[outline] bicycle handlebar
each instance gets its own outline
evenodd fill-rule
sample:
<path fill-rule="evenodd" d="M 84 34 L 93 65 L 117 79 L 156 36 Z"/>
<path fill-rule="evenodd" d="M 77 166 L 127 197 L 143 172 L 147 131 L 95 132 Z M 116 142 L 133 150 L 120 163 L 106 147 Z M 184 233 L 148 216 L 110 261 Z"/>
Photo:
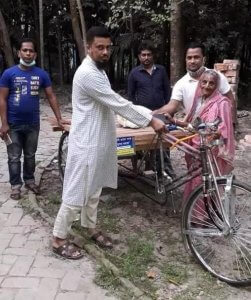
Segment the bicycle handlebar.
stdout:
<path fill-rule="evenodd" d="M 218 126 L 222 121 L 220 117 L 218 117 L 212 122 L 207 122 L 209 123 L 203 122 L 199 117 L 195 120 L 194 124 L 189 124 L 187 128 L 184 128 L 171 123 L 166 125 L 166 128 L 168 132 L 176 130 L 187 131 L 193 132 L 196 131 L 202 134 L 205 134 L 205 130 L 214 131 L 214 132 L 217 131 L 218 127 Z"/>
<path fill-rule="evenodd" d="M 175 124 L 169 123 L 171 124 L 168 124 L 165 126 L 168 132 L 169 131 L 170 132 L 171 131 L 180 130 L 186 132 L 186 129 L 182 127 L 178 126 Z"/>
<path fill-rule="evenodd" d="M 218 117 L 212 122 L 210 122 L 206 123 L 202 122 L 199 124 L 198 125 L 197 129 L 198 131 L 208 129 L 214 131 L 216 131 L 218 128 L 218 126 L 221 122 L 222 121 L 220 117 Z"/>

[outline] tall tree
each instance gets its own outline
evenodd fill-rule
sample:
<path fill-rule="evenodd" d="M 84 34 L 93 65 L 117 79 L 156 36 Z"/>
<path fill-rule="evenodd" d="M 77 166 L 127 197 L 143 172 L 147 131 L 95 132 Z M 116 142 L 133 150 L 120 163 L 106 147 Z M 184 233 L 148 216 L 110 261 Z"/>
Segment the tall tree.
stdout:
<path fill-rule="evenodd" d="M 34 39 L 36 42 L 37 49 L 40 49 L 40 36 L 39 29 L 40 31 L 39 16 L 39 4 L 36 0 L 32 0 L 33 11 L 34 19 Z M 40 64 L 41 66 L 40 54 L 37 59 L 38 64 Z"/>
<path fill-rule="evenodd" d="M 71 17 L 72 22 L 72 26 L 74 34 L 74 36 L 77 46 L 80 60 L 83 61 L 81 60 L 85 57 L 85 53 L 84 49 L 82 36 L 80 28 L 78 13 L 76 4 L 76 0 L 69 0 Z"/>
<path fill-rule="evenodd" d="M 184 73 L 184 36 L 182 20 L 181 7 L 181 1 L 179 0 L 171 0 L 171 14 L 170 37 L 170 80 L 172 85 L 176 83 Z"/>
<path fill-rule="evenodd" d="M 84 54 L 86 57 L 87 53 L 87 48 L 86 31 L 86 27 L 84 14 L 82 5 L 81 0 L 77 0 L 77 3 L 80 17 L 81 25 L 82 35 L 84 47 Z"/>
<path fill-rule="evenodd" d="M 44 34 L 43 17 L 43 0 L 39 0 L 39 17 L 40 33 L 40 57 L 41 67 L 44 68 Z"/>
<path fill-rule="evenodd" d="M 167 63 L 167 53 L 161 50 L 166 48 L 163 44 L 163 29 L 168 22 L 170 17 L 170 8 L 169 1 L 159 0 L 160 1 L 146 0 L 109 0 L 109 16 L 106 25 L 114 32 L 115 38 L 114 49 L 112 58 L 117 70 L 116 81 L 118 83 L 123 80 L 125 74 L 126 76 L 135 63 L 135 54 L 139 45 L 142 40 L 151 40 L 157 49 L 156 62 L 162 62 Z M 166 45 L 167 40 L 164 41 Z"/>
<path fill-rule="evenodd" d="M 0 9 L 0 46 L 2 49 L 4 53 L 7 65 L 10 66 L 14 65 L 14 60 L 11 46 L 10 39 L 7 27 L 2 13 Z"/>

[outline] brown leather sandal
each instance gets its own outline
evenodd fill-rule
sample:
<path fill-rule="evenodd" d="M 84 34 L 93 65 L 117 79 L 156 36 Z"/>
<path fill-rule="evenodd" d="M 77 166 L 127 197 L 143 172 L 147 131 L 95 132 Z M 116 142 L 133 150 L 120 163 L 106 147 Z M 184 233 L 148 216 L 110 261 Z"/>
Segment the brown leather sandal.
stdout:
<path fill-rule="evenodd" d="M 106 248 L 111 249 L 113 247 L 112 240 L 112 239 L 106 236 L 101 232 L 100 231 L 96 233 L 91 236 L 91 238 L 98 246 L 102 248 Z"/>
<path fill-rule="evenodd" d="M 73 243 L 72 243 L 68 241 L 66 243 L 61 246 L 57 247 L 53 247 L 53 252 L 58 255 L 64 258 L 70 259 L 74 260 L 81 259 L 84 255 L 81 249 Z"/>

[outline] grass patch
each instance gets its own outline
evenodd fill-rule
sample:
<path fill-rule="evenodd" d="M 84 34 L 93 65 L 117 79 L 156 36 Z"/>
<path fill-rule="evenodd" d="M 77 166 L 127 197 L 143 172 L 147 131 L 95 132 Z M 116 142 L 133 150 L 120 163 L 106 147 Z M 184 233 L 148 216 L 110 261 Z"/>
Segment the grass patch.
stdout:
<path fill-rule="evenodd" d="M 55 193 L 51 194 L 49 194 L 48 197 L 48 203 L 56 205 L 60 205 L 62 201 L 62 199 L 61 195 L 60 195 L 57 193 L 53 194 Z"/>
<path fill-rule="evenodd" d="M 95 282 L 97 284 L 106 289 L 111 289 L 115 290 L 119 288 L 121 286 L 118 278 L 109 270 L 105 267 L 103 266 L 99 266 L 96 271 Z"/>
<path fill-rule="evenodd" d="M 135 297 L 131 292 L 130 290 L 126 290 L 121 284 L 118 278 L 109 270 L 105 267 L 103 266 L 99 266 L 96 271 L 96 275 L 94 281 L 95 283 L 103 288 L 108 290 L 114 295 L 118 297 L 118 299 L 123 300 L 130 300 L 135 299 Z"/>
<path fill-rule="evenodd" d="M 154 286 L 154 282 L 147 277 L 146 273 L 149 268 L 155 260 L 154 253 L 154 246 L 152 241 L 145 238 L 139 238 L 138 236 L 135 236 L 128 238 L 127 243 L 128 248 L 126 252 L 119 255 L 118 253 L 114 254 L 107 252 L 106 254 L 107 258 L 115 264 L 120 270 L 121 276 L 127 278 L 147 294 L 153 299 L 156 299 L 156 287 Z"/>
<path fill-rule="evenodd" d="M 46 196 L 38 196 L 36 197 L 38 204 L 49 216 L 54 217 L 55 217 L 58 211 L 61 204 L 61 195 L 56 193 L 51 193 Z"/>
<path fill-rule="evenodd" d="M 128 247 L 127 251 L 119 256 L 108 252 L 105 253 L 107 258 L 115 264 L 119 268 L 120 272 L 120 276 L 127 278 L 130 280 L 153 299 L 156 299 L 156 288 L 153 283 L 146 275 L 147 270 L 151 263 L 155 262 L 154 255 L 154 248 L 153 243 L 145 239 L 135 236 L 128 239 Z M 111 289 L 116 290 L 122 288 L 118 279 L 113 273 L 103 266 L 98 268 L 96 277 L 95 282 L 99 285 L 107 289 Z M 130 296 L 130 291 L 126 291 L 126 295 L 123 295 L 122 299 L 132 299 Z"/>
<path fill-rule="evenodd" d="M 119 233 L 121 229 L 121 227 L 119 224 L 119 218 L 111 214 L 108 210 L 104 209 L 102 209 L 102 210 L 98 212 L 98 221 L 101 228 L 108 232 L 111 232 L 115 234 Z"/>
<path fill-rule="evenodd" d="M 155 262 L 154 251 L 154 247 L 153 242 L 145 239 L 134 236 L 135 237 L 130 237 L 127 241 L 128 248 L 126 252 L 121 254 L 109 251 L 105 251 L 105 255 L 107 259 L 117 266 L 120 271 L 120 276 L 127 278 L 133 282 L 137 286 L 149 295 L 152 299 L 156 299 L 155 292 L 156 292 L 156 288 L 151 280 L 150 281 L 146 275 L 146 273 L 151 263 Z M 110 270 L 107 270 L 104 266 L 98 267 L 96 278 L 95 280 L 97 284 L 105 288 L 114 289 L 122 289 L 119 281 Z M 73 228 L 80 234 L 86 235 L 86 233 L 83 227 L 82 228 L 79 221 L 73 223 Z M 133 299 L 128 297 L 128 290 L 124 299 Z"/>
<path fill-rule="evenodd" d="M 169 281 L 167 282 L 173 283 L 177 285 L 179 285 L 183 283 L 187 280 L 188 276 L 187 271 L 185 267 L 172 262 L 167 262 L 169 263 L 164 263 L 161 269 L 161 271 L 164 276 L 165 280 Z"/>
<path fill-rule="evenodd" d="M 130 278 L 131 280 L 135 280 L 135 278 L 140 278 L 145 275 L 145 273 L 149 264 L 150 263 L 154 261 L 154 257 L 153 253 L 154 249 L 153 243 L 150 242 L 144 239 L 140 239 L 137 237 L 132 237 L 128 239 L 128 249 L 127 253 L 121 256 L 122 259 L 120 267 L 121 266 L 123 276 Z"/>

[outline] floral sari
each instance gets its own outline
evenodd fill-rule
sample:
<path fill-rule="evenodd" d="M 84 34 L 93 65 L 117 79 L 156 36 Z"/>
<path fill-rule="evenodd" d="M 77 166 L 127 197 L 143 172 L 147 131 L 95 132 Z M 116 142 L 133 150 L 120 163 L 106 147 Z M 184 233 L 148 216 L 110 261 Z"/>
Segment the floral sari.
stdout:
<path fill-rule="evenodd" d="M 235 148 L 234 131 L 232 122 L 231 103 L 229 99 L 221 94 L 216 88 L 215 92 L 196 110 L 200 98 L 200 89 L 198 88 L 195 95 L 192 107 L 186 118 L 187 122 L 192 122 L 195 118 L 199 117 L 205 122 L 210 122 L 214 121 L 218 117 L 220 117 L 222 121 L 219 125 L 218 130 L 224 140 L 224 144 L 221 146 L 213 148 L 213 153 L 215 157 L 222 175 L 230 173 L 233 169 L 233 163 Z M 198 176 L 187 183 L 185 187 L 184 194 L 184 202 L 188 199 L 189 194 L 201 183 L 201 178 L 202 177 Z M 189 142 L 193 147 L 198 148 L 199 146 L 199 137 L 196 136 Z M 188 170 L 192 168 L 193 160 L 190 155 L 186 155 L 185 157 L 187 164 Z"/>

